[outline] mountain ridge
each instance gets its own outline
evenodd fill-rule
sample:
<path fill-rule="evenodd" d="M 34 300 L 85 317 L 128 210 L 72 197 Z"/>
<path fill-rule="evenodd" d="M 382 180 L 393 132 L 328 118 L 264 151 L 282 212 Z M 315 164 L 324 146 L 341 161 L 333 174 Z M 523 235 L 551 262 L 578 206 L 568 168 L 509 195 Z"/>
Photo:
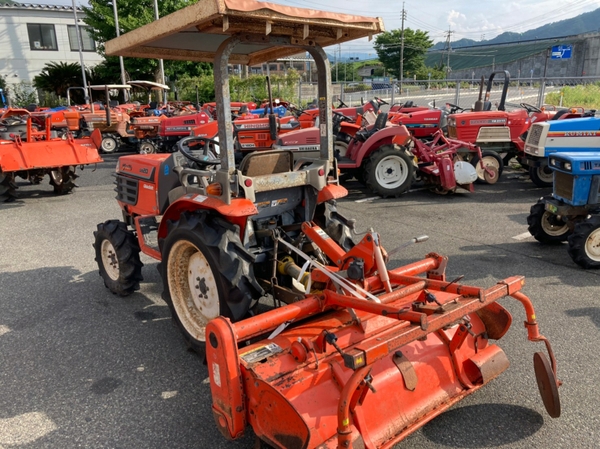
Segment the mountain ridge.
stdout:
<path fill-rule="evenodd" d="M 457 41 L 450 42 L 453 49 L 473 46 L 478 45 L 489 45 L 516 42 L 576 35 L 600 30 L 600 8 L 593 11 L 581 14 L 572 18 L 550 23 L 522 33 L 505 32 L 492 39 L 478 41 L 464 38 Z M 446 48 L 446 42 L 438 42 L 429 50 L 442 50 Z"/>

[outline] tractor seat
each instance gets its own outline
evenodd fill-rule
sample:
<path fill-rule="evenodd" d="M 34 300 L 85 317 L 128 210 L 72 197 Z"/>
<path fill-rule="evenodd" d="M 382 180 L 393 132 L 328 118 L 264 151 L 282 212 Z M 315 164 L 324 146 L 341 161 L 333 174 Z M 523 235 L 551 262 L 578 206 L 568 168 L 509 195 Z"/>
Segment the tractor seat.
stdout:
<path fill-rule="evenodd" d="M 570 113 L 570 110 L 568 109 L 562 109 L 558 111 L 557 111 L 555 115 L 550 118 L 550 120 L 557 120 L 564 115 Z"/>
<path fill-rule="evenodd" d="M 357 132 L 355 136 L 359 141 L 364 142 L 370 137 L 378 131 L 385 128 L 388 120 L 388 113 L 380 113 L 377 117 L 375 122 L 373 126 L 370 130 L 361 130 Z"/>
<path fill-rule="evenodd" d="M 292 150 L 274 150 L 270 151 L 261 151 L 248 154 L 241 162 L 238 168 L 244 176 L 252 177 L 293 171 L 294 158 Z"/>

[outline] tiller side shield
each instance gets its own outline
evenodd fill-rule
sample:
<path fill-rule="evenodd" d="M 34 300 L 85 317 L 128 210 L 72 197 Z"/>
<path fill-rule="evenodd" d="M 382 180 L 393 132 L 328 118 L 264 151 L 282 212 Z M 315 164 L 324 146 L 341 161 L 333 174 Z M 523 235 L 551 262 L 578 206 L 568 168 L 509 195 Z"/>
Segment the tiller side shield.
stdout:
<path fill-rule="evenodd" d="M 388 448 L 503 372 L 510 365 L 504 352 L 489 340 L 501 338 L 511 325 L 511 315 L 495 301 L 506 296 L 514 297 L 525 306 L 527 317 L 525 324 L 530 341 L 544 341 L 552 362 L 542 353 L 536 353 L 535 368 L 541 390 L 554 389 L 543 401 L 552 416 L 560 414 L 557 392 L 556 364 L 548 341 L 540 335 L 531 302 L 520 291 L 525 279 L 519 276 L 508 278 L 487 289 L 463 285 L 445 280 L 444 270 L 446 258 L 432 253 L 423 260 L 389 271 L 382 264 L 386 254 L 379 245 L 378 235 L 372 232 L 346 254 L 315 224 L 304 224 L 303 231 L 336 263 L 336 267 L 324 267 L 314 263 L 310 276 L 315 285 L 327 284 L 326 288 L 308 293 L 304 299 L 236 323 L 220 316 L 207 326 L 207 358 L 213 401 L 213 412 L 220 431 L 230 440 L 239 437 L 247 425 L 251 425 L 258 437 L 277 448 Z M 344 278 L 359 255 L 364 261 L 365 277 L 361 280 Z"/>

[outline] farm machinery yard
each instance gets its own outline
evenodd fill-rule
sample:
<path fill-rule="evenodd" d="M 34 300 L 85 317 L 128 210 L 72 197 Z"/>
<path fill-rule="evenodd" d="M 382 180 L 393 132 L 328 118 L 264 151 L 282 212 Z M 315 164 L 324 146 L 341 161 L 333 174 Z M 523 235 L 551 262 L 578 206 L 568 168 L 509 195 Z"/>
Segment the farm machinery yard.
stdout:
<path fill-rule="evenodd" d="M 488 288 L 470 286 L 446 277 L 447 258 L 435 253 L 393 269 L 388 268 L 389 257 L 404 248 L 384 249 L 385 237 L 371 228 L 354 243 L 355 222 L 339 213 L 335 203 L 348 193 L 339 183 L 337 162 L 333 155 L 330 70 L 322 47 L 374 34 L 384 29 L 381 20 L 244 1 L 230 0 L 198 3 L 107 43 L 107 55 L 142 56 L 145 48 L 153 48 L 146 56 L 170 58 L 175 44 L 192 60 L 214 60 L 217 91 L 219 141 L 193 136 L 178 143 L 179 152 L 168 155 L 142 155 L 121 157 L 117 169 L 118 198 L 125 221 L 109 220 L 99 224 L 95 237 L 96 259 L 106 287 L 123 296 L 135 291 L 141 278 L 139 250 L 160 262 L 164 298 L 187 344 L 206 357 L 212 395 L 212 411 L 218 430 L 228 439 L 240 438 L 248 425 L 261 441 L 278 448 L 337 447 L 390 447 L 457 402 L 495 378 L 508 367 L 508 360 L 501 348 L 489 340 L 501 340 L 511 326 L 511 314 L 496 301 L 509 296 L 524 307 L 527 338 L 543 350 L 534 354 L 534 371 L 544 405 L 552 418 L 560 415 L 556 361 L 548 340 L 540 334 L 532 302 L 521 291 L 525 278 L 511 275 Z M 257 63 L 299 51 L 311 52 L 319 70 L 319 150 L 316 157 L 297 158 L 287 149 L 249 153 L 236 165 L 229 105 L 228 60 Z M 267 311 L 257 305 L 266 292 L 274 299 Z M 203 42 L 201 48 L 190 47 L 190 42 Z M 219 145 L 218 158 L 212 149 Z"/>

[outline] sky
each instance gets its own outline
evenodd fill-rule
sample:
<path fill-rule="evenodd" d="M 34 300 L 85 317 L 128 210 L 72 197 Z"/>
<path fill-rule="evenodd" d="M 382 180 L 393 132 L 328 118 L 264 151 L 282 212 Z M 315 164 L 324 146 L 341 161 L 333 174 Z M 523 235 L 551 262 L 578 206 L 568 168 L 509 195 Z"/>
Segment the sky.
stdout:
<path fill-rule="evenodd" d="M 477 40 L 490 39 L 506 31 L 523 32 L 550 23 L 573 17 L 600 8 L 600 0 L 507 0 L 503 1 L 477 0 L 407 0 L 403 2 L 399 0 L 269 0 L 270 2 L 292 6 L 326 10 L 356 15 L 375 16 L 383 18 L 386 30 L 401 29 L 402 7 L 406 11 L 405 27 L 427 31 L 434 42 L 444 41 L 450 29 L 452 41 L 466 38 Z M 351 56 L 353 52 L 367 53 L 372 51 L 372 45 L 364 40 L 343 45 L 342 53 Z M 28 3 L 63 5 L 72 5 L 72 0 L 35 0 Z M 88 5 L 86 1 L 76 0 L 77 5 Z"/>

